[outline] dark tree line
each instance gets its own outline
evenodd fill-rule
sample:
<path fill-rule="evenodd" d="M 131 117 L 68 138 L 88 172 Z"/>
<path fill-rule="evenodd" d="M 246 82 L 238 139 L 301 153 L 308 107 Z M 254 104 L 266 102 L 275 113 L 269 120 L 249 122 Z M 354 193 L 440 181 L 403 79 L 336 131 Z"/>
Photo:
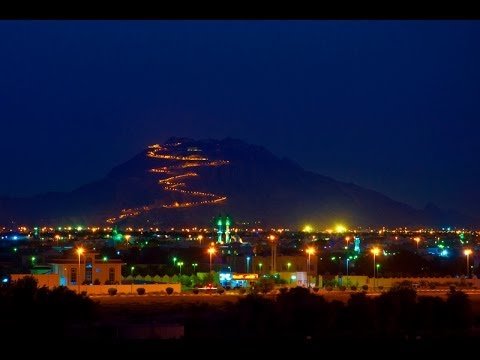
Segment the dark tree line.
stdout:
<path fill-rule="evenodd" d="M 39 339 L 48 338 L 57 340 L 66 337 L 73 336 L 76 332 L 85 331 L 96 317 L 96 304 L 88 297 L 79 295 L 65 287 L 60 286 L 51 290 L 46 287 L 37 288 L 37 281 L 32 277 L 26 277 L 0 288 L 0 327 L 5 338 L 14 338 L 20 335 L 30 339 Z"/>
<path fill-rule="evenodd" d="M 472 325 L 472 307 L 467 295 L 459 291 L 451 291 L 446 300 L 436 297 L 418 297 L 415 290 L 407 287 L 397 287 L 377 297 L 371 297 L 363 293 L 353 293 L 347 303 L 334 300 L 329 302 L 323 297 L 311 293 L 305 288 L 298 287 L 281 293 L 274 299 L 254 295 L 250 295 L 222 309 L 205 306 L 189 309 L 190 313 L 186 317 L 186 336 L 192 338 L 232 338 L 252 341 L 265 340 L 273 340 L 322 342 L 326 339 L 418 339 L 460 336 L 467 334 Z"/>

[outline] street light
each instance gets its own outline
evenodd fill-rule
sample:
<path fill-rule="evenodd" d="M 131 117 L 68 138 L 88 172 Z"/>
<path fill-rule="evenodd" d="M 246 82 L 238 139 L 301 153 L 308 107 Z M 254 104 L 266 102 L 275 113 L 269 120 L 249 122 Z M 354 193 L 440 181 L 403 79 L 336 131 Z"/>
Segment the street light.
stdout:
<path fill-rule="evenodd" d="M 469 260 L 469 256 L 472 254 L 472 250 L 470 249 L 465 249 L 464 252 L 465 256 L 466 254 L 467 270 L 467 278 L 469 278 L 470 274 Z"/>
<path fill-rule="evenodd" d="M 181 270 L 184 263 L 181 261 L 180 260 L 177 264 L 179 267 L 179 274 L 181 277 Z"/>
<path fill-rule="evenodd" d="M 292 262 L 288 262 L 287 265 L 287 270 L 290 271 L 291 263 Z"/>
<path fill-rule="evenodd" d="M 346 248 L 344 249 L 348 250 L 349 240 L 350 242 L 350 236 L 346 236 L 345 238 L 346 242 Z"/>
<path fill-rule="evenodd" d="M 311 255 L 314 255 L 315 253 L 315 248 L 311 247 L 308 247 L 306 250 L 307 255 L 308 253 L 307 266 L 307 277 L 308 287 L 310 287 L 309 275 L 311 266 Z"/>
<path fill-rule="evenodd" d="M 271 273 L 274 274 L 275 274 L 276 270 L 276 249 L 277 245 L 276 240 L 276 236 L 274 235 L 269 235 L 268 238 L 271 244 Z"/>
<path fill-rule="evenodd" d="M 196 268 L 198 265 L 198 263 L 192 263 L 192 267 L 194 268 L 194 273 L 196 273 Z"/>
<path fill-rule="evenodd" d="M 81 256 L 84 252 L 84 248 L 80 247 L 76 249 L 76 253 L 78 254 L 78 267 L 77 278 L 77 282 L 78 294 L 80 294 L 80 269 L 81 263 L 80 265 L 81 257 Z"/>
<path fill-rule="evenodd" d="M 347 285 L 348 287 L 349 279 L 349 261 L 350 261 L 352 257 L 351 256 L 347 256 L 346 261 L 346 271 L 347 281 Z"/>
<path fill-rule="evenodd" d="M 134 284 L 133 272 L 135 268 L 134 266 L 131 266 L 130 271 L 131 269 L 131 275 L 132 279 L 131 284 L 131 292 L 133 295 L 133 282 Z"/>
<path fill-rule="evenodd" d="M 263 265 L 264 264 L 260 263 L 258 265 L 260 271 L 259 271 L 261 274 L 261 270 Z"/>
<path fill-rule="evenodd" d="M 210 247 L 207 251 L 209 254 L 210 273 L 211 271 L 212 273 L 212 254 L 213 256 L 216 252 L 216 249 L 214 247 Z"/>
<path fill-rule="evenodd" d="M 251 257 L 250 259 L 250 256 L 247 256 L 246 259 L 246 273 L 249 273 L 250 261 Z"/>
<path fill-rule="evenodd" d="M 416 243 L 416 247 L 418 251 L 418 249 L 419 243 L 421 239 L 419 238 L 421 237 L 415 237 L 414 240 Z"/>
<path fill-rule="evenodd" d="M 380 249 L 377 247 L 375 247 L 371 249 L 371 253 L 373 254 L 374 274 L 373 283 L 373 290 L 375 290 L 376 274 L 376 268 L 377 270 L 376 263 L 376 256 L 380 254 Z"/>
<path fill-rule="evenodd" d="M 177 258 L 175 257 L 173 257 L 173 262 L 175 267 L 176 266 Z"/>

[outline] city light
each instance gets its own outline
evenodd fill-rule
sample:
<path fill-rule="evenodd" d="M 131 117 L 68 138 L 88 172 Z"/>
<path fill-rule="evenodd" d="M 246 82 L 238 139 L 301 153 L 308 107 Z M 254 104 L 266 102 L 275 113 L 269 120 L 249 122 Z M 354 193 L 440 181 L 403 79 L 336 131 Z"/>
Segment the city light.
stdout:
<path fill-rule="evenodd" d="M 216 249 L 214 247 L 210 247 L 207 251 L 209 255 L 209 261 L 210 269 L 210 273 L 212 270 L 212 256 L 216 253 Z"/>
<path fill-rule="evenodd" d="M 373 290 L 375 290 L 376 282 L 376 275 L 378 267 L 376 265 L 376 255 L 377 257 L 380 253 L 380 249 L 377 247 L 375 247 L 371 249 L 371 253 L 373 254 L 373 264 L 374 268 L 373 285 Z"/>
<path fill-rule="evenodd" d="M 314 255 L 316 252 L 315 248 L 311 247 L 308 247 L 306 250 L 307 255 L 308 253 L 307 264 L 307 277 L 308 287 L 310 287 L 310 284 L 309 275 L 311 271 L 311 255 Z"/>
<path fill-rule="evenodd" d="M 160 207 L 167 208 L 183 208 L 204 205 L 210 205 L 219 203 L 225 201 L 228 197 L 220 195 L 189 189 L 184 189 L 188 186 L 181 180 L 187 180 L 188 178 L 200 176 L 195 172 L 183 172 L 184 169 L 198 167 L 216 167 L 229 164 L 228 160 L 218 160 L 210 161 L 205 157 L 193 154 L 193 155 L 184 156 L 171 154 L 172 151 L 176 151 L 174 148 L 182 144 L 172 144 L 149 146 L 150 151 L 147 152 L 147 157 L 156 159 L 169 160 L 173 160 L 173 165 L 149 169 L 152 174 L 168 174 L 168 177 L 158 180 L 158 183 L 164 191 L 176 192 L 191 197 L 202 198 L 183 202 L 175 201 L 169 204 L 164 204 Z M 127 217 L 134 217 L 151 210 L 153 206 L 144 206 L 140 208 L 124 209 L 118 217 L 112 217 L 106 220 L 110 223 L 114 223 Z M 178 161 L 183 162 L 178 166 Z"/>
<path fill-rule="evenodd" d="M 419 238 L 421 237 L 415 237 L 414 240 L 416 243 L 417 248 L 418 250 L 419 243 L 421 239 Z"/>
<path fill-rule="evenodd" d="M 313 231 L 313 227 L 310 225 L 306 225 L 304 226 L 302 231 L 308 233 L 314 232 Z"/>
<path fill-rule="evenodd" d="M 335 227 L 335 232 L 338 233 L 343 233 L 347 231 L 347 228 L 343 225 L 341 224 L 337 224 Z"/>

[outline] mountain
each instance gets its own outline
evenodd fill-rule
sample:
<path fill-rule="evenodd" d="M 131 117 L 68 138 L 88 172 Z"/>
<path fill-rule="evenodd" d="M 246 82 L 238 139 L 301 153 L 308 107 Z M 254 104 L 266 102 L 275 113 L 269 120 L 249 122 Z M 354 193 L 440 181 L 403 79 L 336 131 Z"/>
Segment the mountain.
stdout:
<path fill-rule="evenodd" d="M 222 140 L 196 140 L 180 138 L 172 138 L 163 144 L 152 145 L 128 161 L 114 168 L 102 179 L 66 193 L 51 193 L 25 198 L 0 198 L 0 223 L 5 225 L 18 224 L 101 224 L 105 223 L 127 225 L 171 226 L 184 225 L 209 225 L 217 214 L 230 214 L 237 224 L 241 223 L 262 226 L 286 226 L 294 228 L 310 223 L 320 226 L 330 226 L 338 221 L 353 226 L 465 226 L 475 224 L 477 220 L 451 211 L 444 211 L 431 204 L 424 209 L 417 209 L 374 191 L 308 171 L 286 158 L 278 158 L 264 148 L 229 138 Z"/>

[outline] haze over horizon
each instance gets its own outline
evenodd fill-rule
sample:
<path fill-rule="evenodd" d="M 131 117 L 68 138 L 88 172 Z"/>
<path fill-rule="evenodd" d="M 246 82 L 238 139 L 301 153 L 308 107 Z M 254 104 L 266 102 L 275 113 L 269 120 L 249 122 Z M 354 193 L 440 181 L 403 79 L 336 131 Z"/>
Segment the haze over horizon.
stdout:
<path fill-rule="evenodd" d="M 263 146 L 278 156 L 290 158 L 308 170 L 378 191 L 394 199 L 421 208 L 430 201 L 443 208 L 451 208 L 476 216 L 480 215 L 480 190 L 477 185 L 480 172 L 478 134 L 480 130 L 478 101 L 480 94 L 480 23 L 476 21 L 4 21 L 0 23 L 2 85 L 0 89 L 0 117 L 6 129 L 0 143 L 0 160 L 4 175 L 0 179 L 0 195 L 25 196 L 52 191 L 67 191 L 103 177 L 112 168 L 138 154 L 149 144 L 162 142 L 172 136 L 199 139 L 232 137 Z"/>

